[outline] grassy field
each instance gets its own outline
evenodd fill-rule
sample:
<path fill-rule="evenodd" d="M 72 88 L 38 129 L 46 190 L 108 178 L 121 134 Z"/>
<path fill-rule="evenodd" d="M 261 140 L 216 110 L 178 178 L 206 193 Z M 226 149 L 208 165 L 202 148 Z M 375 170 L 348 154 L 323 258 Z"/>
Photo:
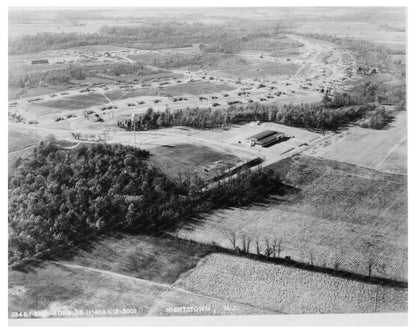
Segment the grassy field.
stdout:
<path fill-rule="evenodd" d="M 275 76 L 282 75 L 291 75 L 295 74 L 299 67 L 299 66 L 292 63 L 266 62 L 255 62 L 248 64 L 236 65 L 224 66 L 216 71 L 217 75 L 221 75 L 237 78 L 248 79 L 261 79 L 269 77 L 275 78 Z"/>
<path fill-rule="evenodd" d="M 9 152 L 13 152 L 36 144 L 40 141 L 40 138 L 35 135 L 24 133 L 16 129 L 10 128 L 8 130 L 8 150 Z"/>
<path fill-rule="evenodd" d="M 215 84 L 207 82 L 194 82 L 192 83 L 188 83 L 166 86 L 159 89 L 160 93 L 167 95 L 173 95 L 171 96 L 188 94 L 191 95 L 197 95 L 213 93 L 233 90 L 234 88 L 224 84 Z"/>
<path fill-rule="evenodd" d="M 394 121 L 385 130 L 375 130 L 358 127 L 354 127 L 350 128 L 344 137 L 336 143 L 329 146 L 319 154 L 322 157 L 372 168 L 382 171 L 386 171 L 396 173 L 407 174 L 407 112 L 403 111 L 396 113 Z"/>
<path fill-rule="evenodd" d="M 180 237 L 206 243 L 214 242 L 224 247 L 232 248 L 231 238 L 236 238 L 237 244 L 241 249 L 243 237 L 249 237 L 251 241 L 250 252 L 256 253 L 255 240 L 259 241 L 260 251 L 264 254 L 267 240 L 271 245 L 274 241 L 282 243 L 280 257 L 289 256 L 295 260 L 321 266 L 341 269 L 367 275 L 370 263 L 372 263 L 372 275 L 402 280 L 407 280 L 407 184 L 405 176 L 384 173 L 344 163 L 304 156 L 282 160 L 271 167 L 281 174 L 283 182 L 294 187 L 292 193 L 270 199 L 270 203 L 244 208 L 222 210 L 192 224 L 185 224 L 179 233 Z"/>
<path fill-rule="evenodd" d="M 319 273 L 305 271 L 289 267 L 260 262 L 240 257 L 220 254 L 212 254 L 205 258 L 192 272 L 175 284 L 195 292 L 216 297 L 220 296 L 225 299 L 284 313 L 298 314 L 305 313 L 352 313 L 375 312 L 402 312 L 407 311 L 407 289 L 388 288 L 335 277 Z"/>
<path fill-rule="evenodd" d="M 188 94 L 195 95 L 205 94 L 223 91 L 232 90 L 232 88 L 226 85 L 220 84 L 214 84 L 206 82 L 195 82 L 193 83 L 189 83 L 166 86 L 162 88 L 144 88 L 132 90 L 115 90 L 105 93 L 105 95 L 97 93 L 92 93 L 84 95 L 78 95 L 36 103 L 39 105 L 53 108 L 74 110 L 81 109 L 103 104 L 107 104 L 109 99 L 112 101 L 138 97 L 145 96 L 151 96 L 170 95 L 175 96 Z"/>
<path fill-rule="evenodd" d="M 39 265 L 28 265 L 23 269 L 9 271 L 9 317 L 12 312 L 31 311 L 45 311 L 44 315 L 53 316 L 54 311 L 70 311 L 73 315 L 75 311 L 84 311 L 85 316 L 100 316 L 94 313 L 86 314 L 87 310 L 134 309 L 134 313 L 121 315 L 148 316 L 197 315 L 274 314 L 276 312 L 217 298 L 209 297 L 178 288 L 172 285 L 180 275 L 194 267 L 202 257 L 206 256 L 212 250 L 208 246 L 193 244 L 181 240 L 119 234 L 112 237 L 103 237 L 87 250 L 76 249 L 71 253 L 67 253 L 72 259 L 56 258 L 57 262 L 46 261 Z M 178 307 L 192 307 L 191 311 L 182 311 L 178 311 Z"/>
<path fill-rule="evenodd" d="M 161 146 L 149 149 L 152 155 L 150 158 L 151 163 L 160 168 L 164 173 L 173 178 L 177 178 L 180 173 L 183 176 L 188 173 L 192 175 L 196 174 L 199 177 L 204 180 L 212 178 L 219 174 L 223 173 L 225 170 L 234 166 L 242 160 L 232 155 L 219 152 L 211 149 L 205 146 L 195 146 L 188 144 L 180 144 L 173 146 Z"/>
<path fill-rule="evenodd" d="M 115 235 L 103 237 L 98 240 L 84 249 L 76 249 L 74 253 L 69 253 L 70 258 L 66 259 L 64 255 L 61 259 L 62 262 L 90 267 L 113 272 L 133 277 L 161 283 L 172 283 L 176 281 L 180 274 L 194 267 L 200 259 L 211 252 L 212 250 L 209 246 L 202 244 L 199 245 L 191 244 L 185 241 L 168 238 L 157 238 L 148 236 L 116 234 Z"/>

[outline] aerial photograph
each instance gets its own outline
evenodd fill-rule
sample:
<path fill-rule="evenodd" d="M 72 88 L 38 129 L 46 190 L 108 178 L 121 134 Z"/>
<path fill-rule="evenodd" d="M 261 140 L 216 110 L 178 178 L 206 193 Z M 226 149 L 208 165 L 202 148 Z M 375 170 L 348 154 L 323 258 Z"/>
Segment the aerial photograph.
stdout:
<path fill-rule="evenodd" d="M 407 64 L 407 7 L 70 7 L 8 7 L 8 320 L 94 318 L 205 316 L 408 313 L 408 295 Z"/>

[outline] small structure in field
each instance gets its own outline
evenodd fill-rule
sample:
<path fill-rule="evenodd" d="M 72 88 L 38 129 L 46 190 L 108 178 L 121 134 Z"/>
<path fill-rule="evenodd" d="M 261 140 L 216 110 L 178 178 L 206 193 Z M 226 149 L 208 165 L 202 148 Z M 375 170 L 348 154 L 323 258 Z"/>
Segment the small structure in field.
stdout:
<path fill-rule="evenodd" d="M 278 142 L 286 137 L 284 133 L 271 130 L 266 130 L 248 138 L 249 142 L 250 142 L 250 146 L 259 145 L 263 147 L 267 147 L 273 144 Z"/>
<path fill-rule="evenodd" d="M 39 59 L 37 60 L 31 60 L 31 65 L 43 64 L 47 64 L 49 63 L 48 59 Z"/>

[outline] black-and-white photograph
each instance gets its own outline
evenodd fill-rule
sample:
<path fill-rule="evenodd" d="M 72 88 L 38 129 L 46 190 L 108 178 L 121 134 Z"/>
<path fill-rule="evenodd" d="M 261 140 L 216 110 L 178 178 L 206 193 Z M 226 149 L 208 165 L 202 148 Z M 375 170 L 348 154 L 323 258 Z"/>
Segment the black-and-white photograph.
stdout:
<path fill-rule="evenodd" d="M 139 7 L 8 7 L 8 321 L 28 319 L 117 318 L 135 317 L 350 314 L 407 314 L 408 306 L 407 56 L 407 7 Z"/>

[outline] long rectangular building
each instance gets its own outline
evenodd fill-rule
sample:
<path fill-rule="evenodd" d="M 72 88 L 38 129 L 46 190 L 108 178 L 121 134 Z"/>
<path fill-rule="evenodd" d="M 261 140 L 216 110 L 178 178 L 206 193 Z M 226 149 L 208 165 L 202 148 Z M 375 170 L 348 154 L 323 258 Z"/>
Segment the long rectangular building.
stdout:
<path fill-rule="evenodd" d="M 262 145 L 260 146 L 265 147 L 272 144 L 285 137 L 284 133 L 271 130 L 266 130 L 248 138 L 249 141 L 251 146 L 258 145 Z"/>

